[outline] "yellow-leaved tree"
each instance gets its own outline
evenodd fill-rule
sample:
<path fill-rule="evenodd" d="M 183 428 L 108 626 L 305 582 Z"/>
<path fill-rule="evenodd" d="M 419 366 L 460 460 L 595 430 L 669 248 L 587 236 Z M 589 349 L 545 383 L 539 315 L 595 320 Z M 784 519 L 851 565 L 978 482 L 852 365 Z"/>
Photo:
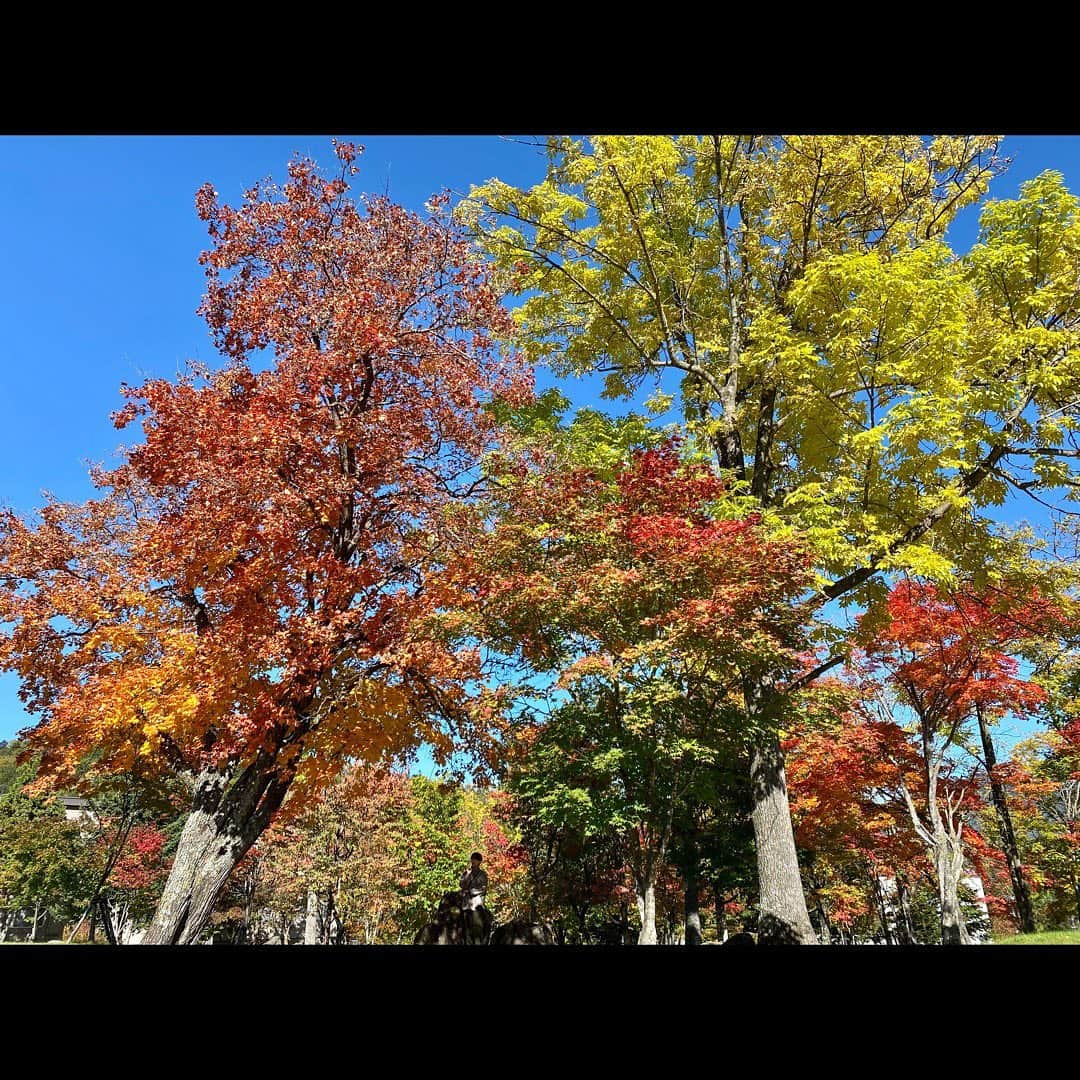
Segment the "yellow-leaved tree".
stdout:
<path fill-rule="evenodd" d="M 1018 539 L 997 532 L 984 508 L 1002 503 L 1010 491 L 1075 493 L 1077 402 L 1080 398 L 1080 216 L 1060 174 L 1047 173 L 1023 185 L 1018 199 L 985 204 L 978 241 L 968 253 L 953 252 L 944 234 L 959 210 L 981 199 L 1003 164 L 995 137 L 701 136 L 549 138 L 547 178 L 527 191 L 491 179 L 457 209 L 523 299 L 515 313 L 525 354 L 562 374 L 604 371 L 608 397 L 631 396 L 644 381 L 669 371 L 679 380 L 685 428 L 747 502 L 778 529 L 799 530 L 816 549 L 819 600 L 868 605 L 881 601 L 887 573 L 905 570 L 940 581 L 963 569 L 984 579 L 997 562 L 1016 562 Z M 789 687 L 747 683 L 744 701 L 754 738 L 750 760 L 763 939 L 807 943 L 815 941 L 802 893 L 779 742 L 767 723 Z M 843 660 L 846 643 L 833 631 L 832 651 L 797 686 Z"/>

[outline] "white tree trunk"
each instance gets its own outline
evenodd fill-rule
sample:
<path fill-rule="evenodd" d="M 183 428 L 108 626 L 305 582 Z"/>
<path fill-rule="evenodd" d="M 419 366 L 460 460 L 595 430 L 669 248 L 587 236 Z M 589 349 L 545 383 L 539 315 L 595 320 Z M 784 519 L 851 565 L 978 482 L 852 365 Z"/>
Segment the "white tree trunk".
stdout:
<path fill-rule="evenodd" d="M 319 900 L 316 890 L 308 888 L 304 937 L 304 945 L 314 945 L 319 943 Z"/>
<path fill-rule="evenodd" d="M 638 883 L 637 892 L 637 905 L 641 922 L 641 929 L 638 940 L 638 945 L 657 945 L 657 938 L 655 912 L 655 884 L 651 880 Z"/>
<path fill-rule="evenodd" d="M 920 817 L 910 793 L 904 784 L 901 788 L 916 832 L 927 848 L 933 863 L 938 886 L 941 927 L 941 944 L 946 945 L 965 945 L 973 943 L 960 909 L 958 888 L 963 872 L 964 853 L 962 839 L 963 826 L 959 819 L 959 809 L 963 795 L 947 794 L 944 811 L 940 807 L 938 797 L 938 772 L 941 762 L 935 762 L 928 771 L 928 826 Z"/>
<path fill-rule="evenodd" d="M 935 838 L 934 861 L 936 875 L 938 879 L 942 945 L 968 945 L 973 943 L 961 911 L 959 899 L 959 884 L 963 874 L 963 849 L 961 839 L 948 836 L 943 830 Z"/>

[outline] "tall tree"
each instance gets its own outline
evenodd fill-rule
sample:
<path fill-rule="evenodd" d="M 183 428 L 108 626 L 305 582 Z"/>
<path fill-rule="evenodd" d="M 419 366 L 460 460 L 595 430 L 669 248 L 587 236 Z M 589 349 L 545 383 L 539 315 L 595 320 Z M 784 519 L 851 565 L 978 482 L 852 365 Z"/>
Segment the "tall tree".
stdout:
<path fill-rule="evenodd" d="M 1041 680 L 1054 686 L 1055 677 L 1047 678 L 1047 669 L 1059 661 L 1062 641 L 1069 639 L 1074 621 L 1069 614 L 1073 604 L 1063 582 L 1045 582 L 1049 589 L 1033 586 L 1014 588 L 1003 581 L 982 588 L 964 587 L 951 590 L 950 603 L 971 644 L 985 654 L 988 668 L 993 668 L 997 655 L 1010 654 L 1028 660 Z M 974 709 L 990 795 L 996 817 L 996 832 L 1007 864 L 1017 921 L 1023 933 L 1035 933 L 1036 925 L 1029 887 L 1023 869 L 1019 844 L 1013 823 L 1006 784 L 998 764 L 992 729 L 995 712 L 976 701 Z M 1040 703 L 1040 712 L 1053 715 L 1048 692 Z"/>
<path fill-rule="evenodd" d="M 626 856 L 637 884 L 642 944 L 655 944 L 655 888 L 672 834 L 676 811 L 704 764 L 715 762 L 724 740 L 733 745 L 747 736 L 741 710 L 731 708 L 748 682 L 781 681 L 806 663 L 801 613 L 794 600 L 807 589 L 806 552 L 790 535 L 773 536 L 757 514 L 740 517 L 726 485 L 705 463 L 681 462 L 677 440 L 634 452 L 612 469 L 572 466 L 555 447 L 530 464 L 526 458 L 508 462 L 500 476 L 499 515 L 492 529 L 478 528 L 450 572 L 480 601 L 464 628 L 495 649 L 520 656 L 526 666 L 525 701 L 539 693 L 536 681 L 558 680 L 556 698 L 569 696 L 526 756 L 537 783 L 554 785 L 547 809 L 588 834 L 611 827 L 628 837 Z"/>
<path fill-rule="evenodd" d="M 1077 202 L 1054 172 L 1024 184 L 1019 198 L 985 205 L 978 243 L 964 256 L 950 250 L 944 233 L 959 210 L 979 200 L 1002 165 L 993 137 L 687 135 L 675 137 L 550 138 L 546 180 L 525 191 L 495 179 L 475 190 L 460 210 L 523 298 L 516 315 L 527 354 L 564 372 L 605 371 L 607 394 L 620 397 L 665 374 L 679 382 L 685 426 L 713 452 L 717 466 L 753 507 L 770 510 L 795 525 L 816 543 L 821 601 L 862 602 L 882 589 L 881 572 L 903 569 L 940 576 L 956 566 L 982 571 L 1003 543 L 980 510 L 1016 489 L 1039 498 L 1056 489 L 1074 498 L 1076 403 L 1080 384 Z M 761 733 L 750 759 L 763 920 L 773 939 L 810 942 L 815 939 L 803 898 L 775 723 L 758 723 Z M 745 710 L 764 721 L 774 712 L 776 689 L 766 681 L 746 687 Z"/>
<path fill-rule="evenodd" d="M 147 943 L 192 943 L 198 938 L 223 883 L 293 788 L 314 791 L 337 775 L 345 758 L 375 761 L 427 741 L 442 755 L 451 744 L 440 714 L 467 726 L 460 687 L 478 674 L 475 650 L 447 650 L 423 635 L 422 622 L 441 601 L 425 584 L 451 540 L 439 530 L 441 507 L 475 489 L 477 457 L 492 444 L 494 424 L 486 405 L 493 395 L 529 393 L 519 365 L 492 344 L 508 319 L 466 240 L 444 219 L 439 198 L 423 218 L 376 197 L 357 205 L 347 195 L 357 149 L 340 143 L 341 175 L 326 181 L 309 160 L 291 161 L 287 184 L 254 186 L 237 209 L 221 203 L 208 184 L 196 201 L 213 243 L 202 259 L 209 285 L 201 310 L 227 365 L 125 391 L 128 402 L 115 417 L 119 428 L 141 418 L 144 438 L 115 470 L 93 474 L 101 496 L 80 507 L 50 501 L 35 524 L 4 511 L 0 523 L 0 667 L 19 673 L 24 701 L 43 719 L 25 737 L 42 756 L 41 783 L 65 784 L 91 745 L 98 773 L 126 771 L 135 759 L 191 777 L 195 795 Z"/>

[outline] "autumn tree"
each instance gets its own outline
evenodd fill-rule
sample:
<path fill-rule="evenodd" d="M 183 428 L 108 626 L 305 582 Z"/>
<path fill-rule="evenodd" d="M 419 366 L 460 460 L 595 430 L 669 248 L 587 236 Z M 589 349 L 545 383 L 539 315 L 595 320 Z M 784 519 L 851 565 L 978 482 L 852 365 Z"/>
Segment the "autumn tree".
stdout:
<path fill-rule="evenodd" d="M 157 775 L 144 769 L 141 758 L 130 772 L 103 775 L 95 773 L 92 752 L 80 768 L 82 790 L 88 797 L 87 811 L 81 826 L 92 838 L 95 855 L 95 883 L 83 917 L 89 924 L 89 938 L 92 942 L 100 930 L 111 944 L 118 944 L 134 931 L 136 923 L 146 927 L 160 901 L 175 844 L 185 821 L 191 795 L 181 777 Z"/>
<path fill-rule="evenodd" d="M 967 587 L 952 590 L 951 607 L 972 646 L 984 652 L 988 667 L 1000 666 L 996 658 L 1008 654 L 1034 661 L 1036 671 L 1046 666 L 1044 658 L 1048 648 L 1058 648 L 1062 637 L 1070 634 L 1070 600 L 1064 590 L 1051 597 L 1034 588 L 1011 589 L 1006 583 L 978 589 Z M 994 710 L 985 708 L 980 701 L 974 709 L 989 793 L 996 817 L 995 828 L 1001 849 L 1007 862 L 1017 921 L 1022 932 L 1034 934 L 1036 927 L 1030 892 L 1021 861 L 1020 847 L 1013 823 L 1006 782 L 999 769 L 992 729 Z M 1045 709 L 1050 694 L 1044 693 L 1039 703 L 1041 711 Z"/>
<path fill-rule="evenodd" d="M 752 510 L 769 510 L 798 528 L 815 546 L 820 603 L 864 604 L 884 589 L 883 573 L 902 570 L 942 578 L 955 568 L 983 574 L 1009 542 L 983 510 L 1016 491 L 1045 500 L 1058 491 L 1075 498 L 1076 402 L 1080 388 L 1077 201 L 1054 172 L 1023 184 L 1019 198 L 984 204 L 977 244 L 963 255 L 950 249 L 945 232 L 960 210 L 978 201 L 1003 165 L 994 137 L 686 135 L 547 139 L 546 179 L 525 191 L 495 179 L 473 191 L 460 211 L 522 299 L 515 313 L 526 354 L 564 374 L 603 371 L 609 397 L 629 396 L 644 383 L 664 378 L 681 396 L 683 422 Z M 815 941 L 802 891 L 776 724 L 758 723 L 761 734 L 750 757 L 762 914 L 780 940 Z M 746 685 L 744 709 L 751 720 L 773 712 L 777 690 L 766 681 Z"/>
<path fill-rule="evenodd" d="M 291 916 L 305 912 L 305 944 L 375 943 L 388 927 L 396 927 L 402 894 L 409 881 L 409 859 L 406 847 L 407 823 L 411 799 L 409 780 L 403 773 L 370 766 L 347 766 L 338 778 L 314 800 L 306 800 L 290 819 L 277 822 L 259 845 L 261 885 L 274 881 L 278 905 Z M 248 922 L 247 897 L 241 876 L 238 899 Z"/>
<path fill-rule="evenodd" d="M 425 776 L 415 776 L 410 779 L 411 794 L 406 825 L 406 849 L 409 855 L 409 883 L 404 892 L 401 919 L 410 941 L 411 935 L 429 922 L 443 895 L 450 890 L 456 890 L 472 849 L 462 832 L 463 791 L 459 785 Z"/>
<path fill-rule="evenodd" d="M 589 836 L 608 829 L 626 837 L 626 859 L 636 881 L 642 944 L 656 944 L 655 890 L 672 834 L 676 811 L 703 766 L 717 759 L 723 741 L 746 737 L 745 724 L 729 722 L 746 680 L 782 679 L 805 665 L 797 596 L 807 588 L 806 553 L 790 536 L 772 536 L 757 514 L 733 517 L 727 484 L 706 463 L 681 462 L 677 440 L 632 452 L 608 469 L 576 465 L 561 453 L 562 439 L 530 462 L 528 454 L 508 461 L 500 473 L 494 527 L 475 530 L 450 573 L 480 603 L 461 626 L 492 649 L 520 658 L 526 674 L 517 699 L 524 707 L 555 679 L 554 712 L 522 752 L 529 780 L 518 778 L 517 790 L 545 789 L 542 803 L 549 824 L 570 825 Z"/>
<path fill-rule="evenodd" d="M 520 368 L 493 343 L 508 321 L 484 270 L 434 199 L 425 218 L 376 197 L 355 204 L 347 195 L 357 149 L 340 143 L 341 175 L 327 181 L 309 160 L 293 160 L 286 184 L 254 186 L 238 208 L 223 204 L 208 184 L 196 201 L 213 243 L 202 259 L 208 282 L 202 312 L 226 365 L 124 390 L 128 402 L 115 417 L 120 428 L 141 420 L 143 441 L 127 449 L 118 468 L 93 473 L 100 496 L 79 507 L 50 500 L 35 523 L 6 510 L 0 518 L 0 667 L 18 673 L 26 706 L 42 719 L 25 737 L 42 758 L 41 784 L 70 784 L 91 746 L 97 774 L 129 770 L 133 762 L 191 778 L 193 801 L 147 943 L 196 942 L 224 882 L 293 788 L 314 792 L 339 773 L 343 760 L 378 761 L 427 741 L 440 756 L 450 749 L 447 717 L 463 741 L 480 731 L 461 707 L 464 681 L 479 675 L 475 650 L 448 650 L 419 629 L 443 598 L 427 581 L 451 540 L 440 531 L 441 507 L 475 490 L 477 458 L 492 445 L 494 424 L 485 404 L 494 396 L 528 393 Z"/>
<path fill-rule="evenodd" d="M 107 875 L 104 901 L 109 907 L 108 915 L 112 931 L 119 943 L 126 938 L 137 923 L 149 921 L 157 907 L 167 874 L 167 861 L 164 855 L 166 836 L 158 826 L 152 823 L 135 823 L 118 844 L 115 826 L 105 830 L 98 840 L 103 860 L 109 859 L 115 846 L 120 847 Z"/>
<path fill-rule="evenodd" d="M 803 693 L 802 715 L 782 744 L 788 764 L 788 778 L 796 840 L 802 857 L 803 873 L 824 943 L 831 944 L 840 926 L 848 930 L 859 915 L 879 922 L 887 942 L 912 943 L 913 933 L 907 909 L 912 881 L 919 876 L 924 849 L 912 830 L 901 788 L 905 773 L 917 770 L 918 756 L 903 728 L 891 719 L 875 718 L 862 707 L 856 686 L 830 679 Z M 887 898 L 885 882 L 893 882 Z M 889 915 L 895 914 L 895 931 Z"/>
<path fill-rule="evenodd" d="M 1036 901 L 1050 926 L 1080 925 L 1080 720 L 1074 720 L 1048 732 L 1042 732 L 1018 745 L 1010 759 L 1001 766 L 1002 779 L 1019 822 L 1017 833 L 1026 864 L 1030 868 L 1036 887 Z"/>
<path fill-rule="evenodd" d="M 280 814 L 245 854 L 220 892 L 210 919 L 213 935 L 237 944 L 289 944 L 299 919 L 304 915 L 308 896 L 317 906 L 317 896 L 306 888 L 305 880 L 297 871 L 296 847 L 288 843 L 295 837 Z M 314 913 L 312 938 L 318 940 L 317 907 Z"/>
<path fill-rule="evenodd" d="M 483 857 L 483 868 L 488 875 L 489 887 L 484 902 L 496 924 L 528 918 L 529 899 L 527 859 L 519 831 L 513 823 L 512 799 L 508 792 L 496 787 L 480 788 L 471 783 L 464 788 L 459 827 L 469 854 L 479 850 Z M 462 873 L 467 866 L 463 859 Z"/>
<path fill-rule="evenodd" d="M 969 939 L 959 908 L 958 888 L 964 867 L 964 802 L 970 808 L 978 793 L 973 777 L 959 775 L 957 753 L 977 715 L 1028 714 L 1046 698 L 1044 690 L 1019 675 L 1019 662 L 999 649 L 1001 630 L 990 607 L 943 594 L 933 585 L 907 580 L 898 583 L 888 596 L 885 621 L 874 628 L 866 649 L 866 673 L 881 682 L 874 701 L 895 721 L 911 716 L 918 753 L 924 806 L 920 810 L 906 780 L 901 788 L 913 825 L 932 857 L 938 882 L 943 944 L 967 944 Z"/>

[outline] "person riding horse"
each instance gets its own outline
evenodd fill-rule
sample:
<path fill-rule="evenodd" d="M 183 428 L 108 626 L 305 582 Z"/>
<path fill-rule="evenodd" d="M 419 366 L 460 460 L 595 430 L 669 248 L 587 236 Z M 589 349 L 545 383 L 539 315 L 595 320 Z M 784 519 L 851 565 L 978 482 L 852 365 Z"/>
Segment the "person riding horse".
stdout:
<path fill-rule="evenodd" d="M 494 923 L 493 915 L 484 905 L 488 882 L 487 874 L 481 869 L 482 855 L 475 851 L 470 858 L 470 867 L 461 878 L 459 890 L 444 893 L 433 922 L 422 928 L 415 937 L 414 944 L 454 944 L 477 945 L 489 943 Z"/>
<path fill-rule="evenodd" d="M 481 868 L 482 856 L 479 852 L 474 852 L 471 856 L 469 869 L 463 874 L 460 884 L 463 907 L 467 910 L 475 910 L 483 905 L 488 885 L 488 878 L 486 872 Z"/>
<path fill-rule="evenodd" d="M 463 916 L 469 929 L 466 938 L 466 944 L 478 939 L 486 940 L 493 921 L 491 916 L 484 904 L 488 883 L 487 873 L 481 868 L 482 856 L 479 852 L 473 852 L 470 859 L 470 867 L 461 878 L 460 887 Z"/>

